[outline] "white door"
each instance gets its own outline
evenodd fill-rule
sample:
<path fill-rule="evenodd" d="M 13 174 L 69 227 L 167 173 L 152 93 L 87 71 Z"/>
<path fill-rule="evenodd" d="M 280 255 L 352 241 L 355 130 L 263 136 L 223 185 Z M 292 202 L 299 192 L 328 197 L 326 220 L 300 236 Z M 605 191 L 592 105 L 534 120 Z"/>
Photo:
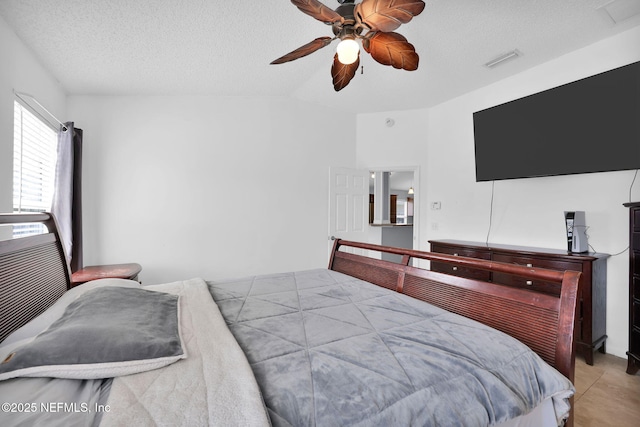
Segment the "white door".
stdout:
<path fill-rule="evenodd" d="M 332 237 L 355 241 L 367 242 L 368 236 L 369 177 L 368 171 L 345 168 L 332 167 L 330 171 L 329 230 L 329 249 L 333 244 Z"/>

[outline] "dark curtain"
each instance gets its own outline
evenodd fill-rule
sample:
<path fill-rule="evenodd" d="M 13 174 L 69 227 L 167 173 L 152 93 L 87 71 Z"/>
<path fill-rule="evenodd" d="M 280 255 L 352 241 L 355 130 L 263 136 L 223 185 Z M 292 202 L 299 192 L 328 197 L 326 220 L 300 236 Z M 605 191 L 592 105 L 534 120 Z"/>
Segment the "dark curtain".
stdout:
<path fill-rule="evenodd" d="M 82 205 L 81 201 L 82 147 L 83 133 L 82 129 L 74 128 L 74 122 L 68 122 L 61 126 L 58 135 L 58 142 L 55 186 L 51 211 L 57 219 L 60 235 L 72 273 L 81 269 L 83 265 L 82 252 Z"/>

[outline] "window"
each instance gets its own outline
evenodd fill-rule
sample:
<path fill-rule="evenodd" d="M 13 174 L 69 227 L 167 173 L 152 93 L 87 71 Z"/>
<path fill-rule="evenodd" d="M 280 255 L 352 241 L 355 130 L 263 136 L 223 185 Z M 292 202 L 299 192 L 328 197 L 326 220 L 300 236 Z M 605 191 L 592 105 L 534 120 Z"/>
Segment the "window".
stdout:
<path fill-rule="evenodd" d="M 18 101 L 14 101 L 14 150 L 13 173 L 13 213 L 40 212 L 50 210 L 52 202 L 57 152 L 57 131 L 30 111 Z M 44 232 L 44 226 L 39 224 L 30 225 L 14 226 L 13 231 L 13 237 L 21 237 Z"/>

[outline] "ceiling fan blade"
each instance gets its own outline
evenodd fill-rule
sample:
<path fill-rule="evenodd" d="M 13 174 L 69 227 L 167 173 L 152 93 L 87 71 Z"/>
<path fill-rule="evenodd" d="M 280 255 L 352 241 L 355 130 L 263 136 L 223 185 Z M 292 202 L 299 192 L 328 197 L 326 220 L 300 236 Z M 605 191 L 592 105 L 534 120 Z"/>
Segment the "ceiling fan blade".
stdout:
<path fill-rule="evenodd" d="M 317 0 L 290 0 L 300 10 L 306 14 L 318 20 L 327 24 L 332 24 L 336 22 L 344 23 L 344 18 L 336 12 Z"/>
<path fill-rule="evenodd" d="M 355 16 L 364 24 L 374 31 L 390 32 L 395 30 L 402 24 L 409 22 L 413 17 L 418 15 L 425 9 L 425 3 L 421 0 L 365 0 L 355 6 Z"/>
<path fill-rule="evenodd" d="M 361 41 L 366 52 L 370 53 L 374 60 L 384 65 L 388 65 L 398 69 L 402 69 L 412 71 L 418 69 L 419 57 L 413 45 L 407 41 L 405 37 L 398 33 L 392 32 L 376 32 L 370 37 L 366 37 Z"/>
<path fill-rule="evenodd" d="M 357 59 L 354 63 L 347 65 L 342 64 L 338 59 L 337 53 L 334 57 L 333 65 L 332 66 L 331 71 L 333 79 L 334 88 L 336 92 L 342 89 L 347 86 L 354 76 L 359 66 L 360 60 L 359 53 Z"/>
<path fill-rule="evenodd" d="M 269 64 L 280 64 L 295 60 L 308 55 L 330 44 L 333 38 L 329 37 L 319 37 L 314 40 L 275 60 Z"/>

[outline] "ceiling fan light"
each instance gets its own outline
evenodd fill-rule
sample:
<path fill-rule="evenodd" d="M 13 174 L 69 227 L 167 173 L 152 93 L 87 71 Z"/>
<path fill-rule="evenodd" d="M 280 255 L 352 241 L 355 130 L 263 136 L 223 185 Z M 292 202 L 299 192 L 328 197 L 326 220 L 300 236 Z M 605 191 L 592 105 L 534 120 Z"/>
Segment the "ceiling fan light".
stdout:
<path fill-rule="evenodd" d="M 359 51 L 359 45 L 354 39 L 350 38 L 344 38 L 338 45 L 336 50 L 338 55 L 338 59 L 342 64 L 347 65 L 353 64 L 358 59 Z"/>

